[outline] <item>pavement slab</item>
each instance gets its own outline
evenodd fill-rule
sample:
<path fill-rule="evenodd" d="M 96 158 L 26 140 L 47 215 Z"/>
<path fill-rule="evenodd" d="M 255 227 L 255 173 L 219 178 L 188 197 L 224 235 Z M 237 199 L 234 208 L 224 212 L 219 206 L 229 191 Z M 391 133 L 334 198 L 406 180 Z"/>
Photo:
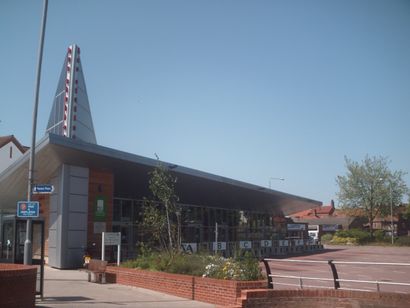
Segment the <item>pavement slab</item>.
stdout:
<path fill-rule="evenodd" d="M 82 308 L 89 307 L 97 308 L 126 307 L 177 307 L 188 308 L 192 307 L 205 308 L 215 307 L 215 305 L 187 299 L 146 289 L 127 286 L 116 284 L 102 284 L 87 282 L 88 274 L 82 270 L 60 270 L 45 266 L 44 294 L 44 298 L 36 300 L 36 307 L 41 308 L 78 307 Z"/>

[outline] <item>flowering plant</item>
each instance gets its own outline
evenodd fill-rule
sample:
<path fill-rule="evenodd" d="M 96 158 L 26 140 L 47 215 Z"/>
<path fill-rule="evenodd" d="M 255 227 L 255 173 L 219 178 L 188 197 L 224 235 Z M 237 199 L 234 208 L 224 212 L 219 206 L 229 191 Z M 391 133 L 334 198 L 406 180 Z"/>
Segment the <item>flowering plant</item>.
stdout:
<path fill-rule="evenodd" d="M 205 267 L 203 277 L 207 277 L 220 279 L 237 280 L 256 280 L 262 278 L 258 260 L 252 257 L 251 255 L 245 254 L 245 256 L 239 259 L 228 258 L 224 258 L 220 256 L 213 256 L 209 257 L 209 263 Z"/>

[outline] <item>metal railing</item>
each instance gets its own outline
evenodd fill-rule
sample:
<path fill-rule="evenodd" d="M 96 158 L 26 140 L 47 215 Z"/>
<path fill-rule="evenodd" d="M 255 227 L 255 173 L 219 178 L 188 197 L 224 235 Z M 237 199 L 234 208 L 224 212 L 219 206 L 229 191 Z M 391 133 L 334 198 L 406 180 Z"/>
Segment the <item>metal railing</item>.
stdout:
<path fill-rule="evenodd" d="M 262 260 L 265 265 L 269 289 L 273 289 L 275 285 L 295 286 L 301 288 L 316 288 L 337 289 L 344 290 L 367 291 L 371 291 L 371 290 L 360 288 L 355 288 L 341 287 L 341 283 L 356 283 L 361 285 L 366 284 L 376 285 L 376 292 L 381 292 L 381 285 L 388 285 L 410 287 L 410 282 L 396 282 L 390 281 L 370 280 L 348 279 L 340 279 L 338 273 L 336 266 L 337 264 L 342 265 L 362 265 L 385 266 L 399 266 L 410 267 L 410 263 L 399 263 L 377 262 L 342 261 L 338 261 L 330 260 L 326 261 L 308 260 L 282 259 L 268 259 L 266 258 Z M 269 262 L 305 263 L 325 264 L 329 265 L 332 273 L 332 278 L 314 277 L 304 276 L 286 275 L 272 274 Z M 320 285 L 310 285 L 303 282 L 307 280 L 307 281 L 333 282 L 333 287 Z M 298 280 L 298 283 L 288 283 L 277 281 L 273 282 L 273 278 L 286 279 L 293 279 Z"/>

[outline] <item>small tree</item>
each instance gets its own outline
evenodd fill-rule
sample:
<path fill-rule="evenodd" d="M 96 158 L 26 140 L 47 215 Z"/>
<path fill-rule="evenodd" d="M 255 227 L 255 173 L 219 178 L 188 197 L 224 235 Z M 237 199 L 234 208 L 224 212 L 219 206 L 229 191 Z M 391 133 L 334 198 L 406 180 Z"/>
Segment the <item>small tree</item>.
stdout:
<path fill-rule="evenodd" d="M 175 192 L 175 184 L 177 179 L 170 174 L 169 170 L 164 167 L 160 162 L 157 166 L 150 174 L 149 187 L 156 201 L 145 201 L 144 220 L 144 225 L 151 227 L 153 237 L 159 241 L 166 248 L 171 251 L 179 244 L 180 240 L 174 241 L 176 230 L 180 230 L 179 225 L 175 228 L 173 221 L 181 222 L 178 218 L 178 210 L 177 203 L 179 199 Z M 167 241 L 164 240 L 164 230 L 167 236 Z M 176 220 L 172 218 L 176 216 Z M 163 205 L 163 211 L 161 208 Z"/>
<path fill-rule="evenodd" d="M 143 218 L 142 225 L 144 228 L 144 237 L 148 240 L 150 237 L 164 249 L 168 250 L 168 241 L 167 224 L 166 217 L 163 210 L 157 202 L 148 199 L 144 199 Z M 150 246 L 150 244 L 147 245 Z"/>
<path fill-rule="evenodd" d="M 366 156 L 364 160 L 360 163 L 351 160 L 345 157 L 347 172 L 347 176 L 338 176 L 336 180 L 339 187 L 338 197 L 343 209 L 356 216 L 365 216 L 368 220 L 370 233 L 373 238 L 373 222 L 376 217 L 380 215 L 385 216 L 390 213 L 390 208 L 400 204 L 403 196 L 408 190 L 403 178 L 406 173 L 402 171 L 391 171 L 388 167 L 388 162 L 386 157 L 372 157 Z"/>

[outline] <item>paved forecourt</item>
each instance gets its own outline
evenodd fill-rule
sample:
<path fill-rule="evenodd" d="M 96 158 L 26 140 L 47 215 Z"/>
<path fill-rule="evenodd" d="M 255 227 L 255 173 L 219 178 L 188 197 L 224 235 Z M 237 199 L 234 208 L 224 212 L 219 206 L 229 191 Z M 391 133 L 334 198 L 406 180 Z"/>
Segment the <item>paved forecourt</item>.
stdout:
<path fill-rule="evenodd" d="M 323 252 L 307 255 L 290 257 L 285 259 L 302 260 L 311 260 L 326 261 L 330 260 L 339 261 L 362 262 L 403 263 L 410 263 L 410 247 L 392 247 L 370 246 L 339 246 L 327 245 Z M 369 281 L 399 282 L 410 283 L 410 266 L 372 265 L 345 265 L 337 264 L 336 266 L 338 273 L 340 279 L 347 279 Z M 329 264 L 306 263 L 270 262 L 272 274 L 277 275 L 329 278 L 333 278 Z M 376 291 L 377 286 L 375 284 L 365 283 L 341 282 L 341 287 L 346 288 Z M 410 293 L 410 286 L 386 285 L 380 285 L 380 291 L 391 292 Z M 330 281 L 324 282 L 302 278 L 303 287 L 315 286 L 332 287 L 334 282 Z M 277 282 L 293 284 L 299 284 L 301 280 L 292 278 L 273 278 L 274 283 Z M 289 289 L 296 288 L 291 286 L 274 284 L 274 289 Z"/>
<path fill-rule="evenodd" d="M 170 295 L 141 288 L 130 287 L 117 284 L 102 284 L 92 283 L 87 281 L 87 273 L 80 270 L 59 270 L 48 267 L 45 267 L 44 296 L 43 300 L 37 299 L 36 303 L 36 307 L 42 308 L 57 307 L 100 307 L 104 308 L 117 307 L 179 307 L 183 308 L 196 307 L 200 308 L 215 307 L 214 305 L 186 299 Z"/>

